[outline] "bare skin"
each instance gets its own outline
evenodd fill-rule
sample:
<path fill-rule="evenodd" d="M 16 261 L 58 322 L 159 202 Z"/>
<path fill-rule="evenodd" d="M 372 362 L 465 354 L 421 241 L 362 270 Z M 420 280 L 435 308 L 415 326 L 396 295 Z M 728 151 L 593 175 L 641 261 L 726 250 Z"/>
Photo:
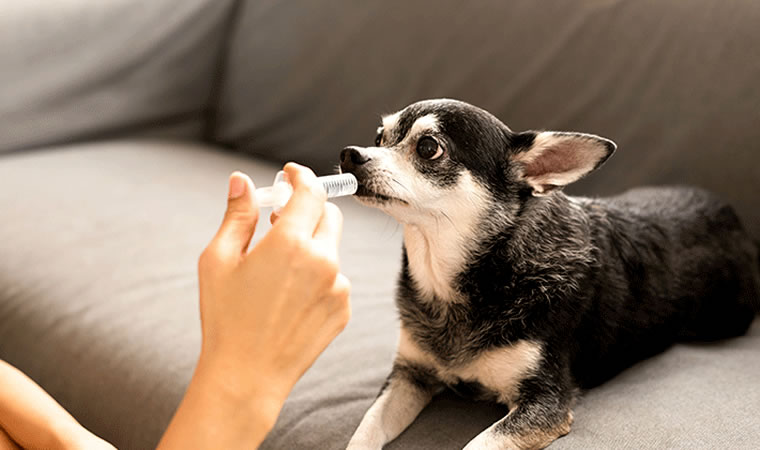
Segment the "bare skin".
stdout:
<path fill-rule="evenodd" d="M 0 450 L 23 448 L 32 449 L 112 449 L 115 448 L 82 427 L 75 419 L 41 388 L 24 374 L 4 361 L 0 361 Z"/>
<path fill-rule="evenodd" d="M 255 448 L 262 442 L 273 426 L 286 398 L 296 382 L 327 346 L 345 327 L 350 316 L 349 281 L 339 272 L 338 246 L 342 228 L 342 215 L 336 206 L 326 202 L 326 194 L 311 170 L 290 162 L 284 169 L 293 185 L 294 193 L 280 215 L 271 217 L 273 228 L 249 250 L 249 246 L 258 218 L 253 182 L 239 172 L 231 175 L 227 210 L 220 229 L 198 260 L 202 337 L 201 354 L 184 397 L 159 445 L 160 450 L 187 448 Z M 0 450 L 22 448 L 68 449 L 113 447 L 85 429 L 34 382 L 4 362 L 0 367 Z"/>

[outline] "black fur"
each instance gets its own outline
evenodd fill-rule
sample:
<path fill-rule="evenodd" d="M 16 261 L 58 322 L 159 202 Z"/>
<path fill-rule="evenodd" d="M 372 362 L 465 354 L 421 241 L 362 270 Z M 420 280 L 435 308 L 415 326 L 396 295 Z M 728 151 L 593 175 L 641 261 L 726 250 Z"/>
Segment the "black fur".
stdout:
<path fill-rule="evenodd" d="M 453 101 L 425 101 L 404 109 L 394 134 L 395 143 L 402 140 L 416 119 L 428 114 L 436 115 L 449 157 L 443 161 L 419 162 L 421 175 L 439 180 L 448 189 L 461 171 L 466 169 L 487 187 L 494 200 L 480 218 L 481 238 L 452 285 L 465 302 L 424 298 L 413 282 L 405 249 L 396 298 L 402 324 L 419 346 L 445 365 L 458 366 L 474 358 L 482 352 L 526 340 L 542 343 L 542 359 L 538 372 L 520 382 L 518 407 L 496 427 L 508 435 L 523 435 L 532 429 L 551 430 L 566 422 L 577 388 L 595 387 L 637 361 L 658 353 L 679 341 L 710 341 L 744 334 L 760 308 L 760 248 L 749 238 L 731 207 L 705 190 L 683 187 L 635 189 L 616 197 L 601 199 L 574 199 L 556 191 L 545 197 L 532 196 L 511 157 L 532 147 L 536 132 L 515 133 L 486 112 L 465 103 Z M 455 391 L 481 398 L 496 398 L 482 386 L 461 380 L 449 386 Z M 403 372 L 429 386 L 432 374 L 422 367 Z"/>
<path fill-rule="evenodd" d="M 470 301 L 445 307 L 418 298 L 409 275 L 408 260 L 404 257 L 397 299 L 403 325 L 443 361 L 463 361 L 488 348 L 503 346 L 525 339 L 547 343 L 546 349 L 567 356 L 569 373 L 580 387 L 593 387 L 636 361 L 660 352 L 678 340 L 714 340 L 743 334 L 753 319 L 760 290 L 755 252 L 747 247 L 747 237 L 731 209 L 707 192 L 684 188 L 635 190 L 613 199 L 588 201 L 580 211 L 569 207 L 567 198 L 558 193 L 549 198 L 532 198 L 512 227 L 482 243 L 483 254 L 465 267 L 458 278 L 458 288 Z M 541 223 L 532 236 L 540 245 L 516 231 L 525 223 Z M 670 221 L 662 222 L 663 210 L 669 212 Z"/>
<path fill-rule="evenodd" d="M 463 268 L 455 285 L 468 300 L 467 304 L 436 308 L 438 304 L 419 300 L 409 276 L 408 261 L 404 255 L 397 300 L 403 323 L 443 361 L 462 360 L 488 348 L 507 345 L 525 338 L 555 346 L 559 354 L 569 355 L 571 377 L 582 387 L 594 386 L 639 360 L 657 353 L 679 340 L 712 340 L 742 335 L 753 319 L 760 294 L 756 251 L 731 207 L 706 191 L 690 188 L 638 189 L 610 199 L 583 200 L 581 209 L 569 207 L 570 200 L 560 192 L 544 198 L 522 195 L 503 151 L 521 151 L 532 144 L 534 133 L 514 134 L 488 114 L 460 102 L 427 105 L 425 101 L 403 112 L 402 118 L 414 118 L 434 112 L 450 142 L 451 156 L 489 186 L 497 198 L 520 205 L 514 224 L 483 224 L 482 229 L 501 228 L 500 232 L 482 241 L 480 255 Z M 495 212 L 484 217 L 500 217 Z"/>

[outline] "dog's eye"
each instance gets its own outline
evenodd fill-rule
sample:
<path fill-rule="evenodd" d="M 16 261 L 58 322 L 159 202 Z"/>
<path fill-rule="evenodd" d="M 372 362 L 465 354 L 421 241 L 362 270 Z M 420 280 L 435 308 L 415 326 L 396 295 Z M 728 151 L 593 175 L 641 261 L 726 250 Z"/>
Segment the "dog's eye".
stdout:
<path fill-rule="evenodd" d="M 416 149 L 417 153 L 420 157 L 424 159 L 433 160 L 439 158 L 443 153 L 443 151 L 436 140 L 429 136 L 425 136 L 418 140 Z"/>
<path fill-rule="evenodd" d="M 375 145 L 376 147 L 380 147 L 382 143 L 383 137 L 383 133 L 381 132 L 377 134 L 375 141 Z"/>

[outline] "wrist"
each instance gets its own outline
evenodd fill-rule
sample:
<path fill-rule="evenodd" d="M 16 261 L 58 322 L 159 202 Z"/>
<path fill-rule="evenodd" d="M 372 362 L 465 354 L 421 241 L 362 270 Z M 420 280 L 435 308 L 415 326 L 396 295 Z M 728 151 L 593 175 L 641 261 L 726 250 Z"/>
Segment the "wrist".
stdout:
<path fill-rule="evenodd" d="M 211 393 L 221 408 L 227 409 L 233 414 L 247 417 L 246 423 L 256 426 L 264 434 L 268 433 L 273 427 L 290 390 L 281 380 L 269 375 L 266 370 L 259 370 L 249 365 L 242 366 L 229 359 L 208 356 L 202 353 L 190 384 L 201 391 Z"/>

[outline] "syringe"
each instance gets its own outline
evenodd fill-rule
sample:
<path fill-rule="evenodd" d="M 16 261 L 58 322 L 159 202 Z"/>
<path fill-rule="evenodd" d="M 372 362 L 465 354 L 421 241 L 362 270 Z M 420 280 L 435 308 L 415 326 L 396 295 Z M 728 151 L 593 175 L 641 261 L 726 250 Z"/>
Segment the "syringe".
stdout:
<path fill-rule="evenodd" d="M 255 196 L 259 207 L 272 207 L 275 212 L 279 211 L 287 202 L 292 194 L 293 190 L 283 171 L 279 171 L 275 177 L 272 186 L 255 189 Z M 354 194 L 358 188 L 358 182 L 355 176 L 349 173 L 344 174 L 330 175 L 316 178 L 322 185 L 326 192 L 328 198 L 350 195 Z"/>

